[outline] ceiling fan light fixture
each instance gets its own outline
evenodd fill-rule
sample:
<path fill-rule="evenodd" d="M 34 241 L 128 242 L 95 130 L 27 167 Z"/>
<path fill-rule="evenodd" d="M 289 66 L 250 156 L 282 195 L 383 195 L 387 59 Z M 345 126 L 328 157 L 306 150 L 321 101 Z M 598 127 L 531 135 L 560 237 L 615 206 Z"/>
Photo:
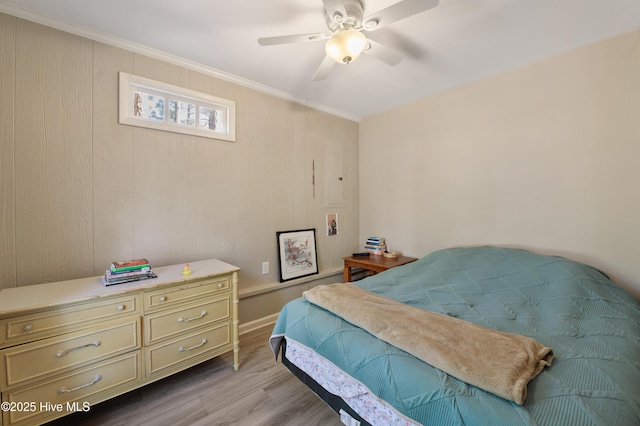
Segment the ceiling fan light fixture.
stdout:
<path fill-rule="evenodd" d="M 347 64 L 357 59 L 360 54 L 367 45 L 367 39 L 362 33 L 352 28 L 348 28 L 335 33 L 327 42 L 325 48 L 326 54 L 338 63 Z"/>

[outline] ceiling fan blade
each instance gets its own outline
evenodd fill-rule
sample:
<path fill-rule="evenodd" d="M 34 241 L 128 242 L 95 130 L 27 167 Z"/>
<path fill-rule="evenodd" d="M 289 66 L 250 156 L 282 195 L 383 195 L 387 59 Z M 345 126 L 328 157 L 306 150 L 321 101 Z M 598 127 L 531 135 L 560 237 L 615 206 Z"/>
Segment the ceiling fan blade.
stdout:
<path fill-rule="evenodd" d="M 438 6 L 440 0 L 402 0 L 378 12 L 364 18 L 363 23 L 363 28 L 368 31 L 373 31 L 395 22 Z"/>
<path fill-rule="evenodd" d="M 261 46 L 265 46 L 285 44 L 308 42 L 312 42 L 326 39 L 328 37 L 323 34 L 319 33 L 314 33 L 310 34 L 305 34 L 291 35 L 259 38 L 258 42 Z"/>
<path fill-rule="evenodd" d="M 391 48 L 385 46 L 370 39 L 368 39 L 369 47 L 364 49 L 362 53 L 372 56 L 387 64 L 391 66 L 397 65 L 403 58 L 403 55 L 397 51 Z"/>
<path fill-rule="evenodd" d="M 338 23 L 343 21 L 342 20 L 347 17 L 347 13 L 344 5 L 343 0 L 323 0 L 324 6 L 327 12 L 327 15 L 335 21 L 336 14 L 340 16 Z"/>
<path fill-rule="evenodd" d="M 333 59 L 326 55 L 325 57 L 314 75 L 312 80 L 317 81 L 324 80 L 332 70 L 335 63 L 337 63 Z"/>

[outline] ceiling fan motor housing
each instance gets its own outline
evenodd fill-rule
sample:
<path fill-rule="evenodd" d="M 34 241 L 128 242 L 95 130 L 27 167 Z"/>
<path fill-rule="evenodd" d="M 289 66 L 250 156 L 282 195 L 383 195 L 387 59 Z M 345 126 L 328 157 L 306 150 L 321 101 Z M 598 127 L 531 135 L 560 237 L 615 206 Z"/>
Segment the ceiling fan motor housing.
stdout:
<path fill-rule="evenodd" d="M 362 23 L 364 11 L 363 6 L 360 0 L 344 0 L 343 4 L 347 15 L 346 17 L 336 16 L 330 16 L 328 11 L 325 8 L 325 17 L 329 30 L 334 33 L 345 27 L 360 30 L 362 27 Z"/>

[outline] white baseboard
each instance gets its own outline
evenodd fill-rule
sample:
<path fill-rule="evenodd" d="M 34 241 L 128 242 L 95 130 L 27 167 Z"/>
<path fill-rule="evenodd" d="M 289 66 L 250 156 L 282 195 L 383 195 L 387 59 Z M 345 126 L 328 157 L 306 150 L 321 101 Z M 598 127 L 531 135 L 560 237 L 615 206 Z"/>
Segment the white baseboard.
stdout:
<path fill-rule="evenodd" d="M 245 324 L 239 324 L 239 334 L 242 335 L 249 332 L 257 330 L 261 328 L 274 325 L 278 317 L 279 313 L 276 313 L 271 315 L 251 321 Z"/>

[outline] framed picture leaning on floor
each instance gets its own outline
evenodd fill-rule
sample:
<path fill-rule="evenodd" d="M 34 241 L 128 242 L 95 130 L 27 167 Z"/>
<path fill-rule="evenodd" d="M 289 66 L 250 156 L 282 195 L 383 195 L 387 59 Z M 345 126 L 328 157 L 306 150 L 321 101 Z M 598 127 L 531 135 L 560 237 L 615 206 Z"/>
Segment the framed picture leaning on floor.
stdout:
<path fill-rule="evenodd" d="M 280 282 L 282 282 L 319 273 L 317 260 L 315 228 L 292 231 L 282 231 L 276 233 L 278 244 L 278 250 L 280 270 Z"/>

